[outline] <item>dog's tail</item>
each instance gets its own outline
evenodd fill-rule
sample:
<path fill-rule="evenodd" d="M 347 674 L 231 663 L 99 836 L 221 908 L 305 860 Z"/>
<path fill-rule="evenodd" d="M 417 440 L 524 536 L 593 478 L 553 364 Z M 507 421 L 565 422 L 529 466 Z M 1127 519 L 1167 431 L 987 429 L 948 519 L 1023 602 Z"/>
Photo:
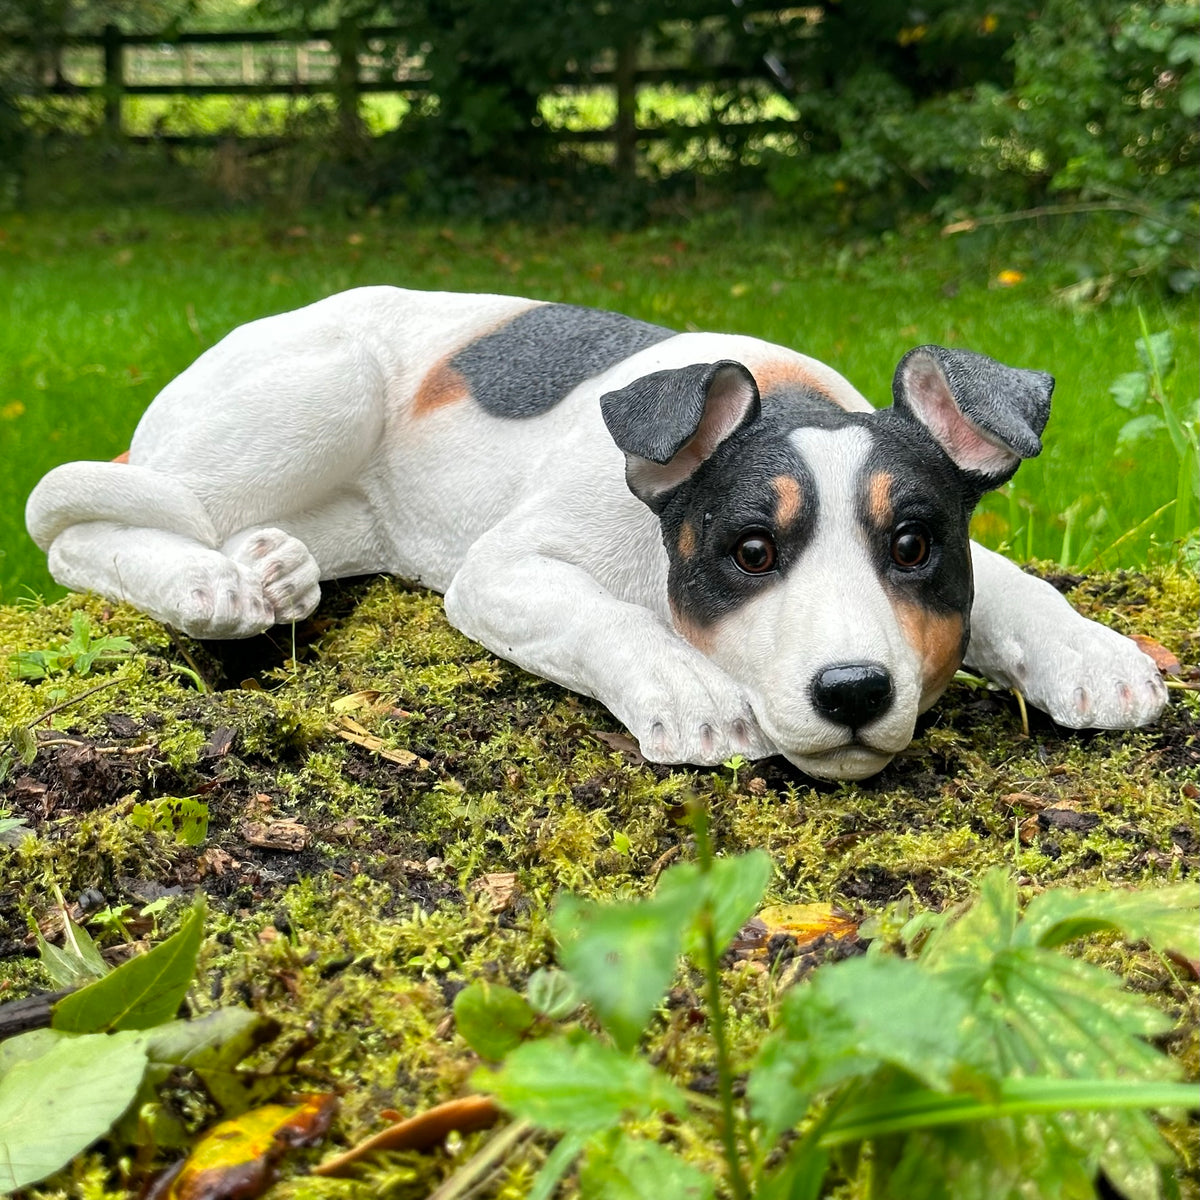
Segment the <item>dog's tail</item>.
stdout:
<path fill-rule="evenodd" d="M 74 524 L 101 521 L 178 533 L 213 549 L 221 542 L 214 523 L 198 498 L 180 483 L 149 468 L 113 462 L 79 461 L 60 465 L 49 472 L 35 487 L 26 505 L 26 525 L 35 543 L 46 552 L 62 532 Z"/>

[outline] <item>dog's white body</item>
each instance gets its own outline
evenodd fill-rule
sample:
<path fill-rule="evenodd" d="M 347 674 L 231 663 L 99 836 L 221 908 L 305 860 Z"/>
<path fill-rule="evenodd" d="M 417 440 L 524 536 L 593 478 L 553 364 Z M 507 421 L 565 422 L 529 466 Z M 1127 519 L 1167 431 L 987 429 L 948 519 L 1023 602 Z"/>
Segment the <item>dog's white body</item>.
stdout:
<path fill-rule="evenodd" d="M 873 407 L 835 371 L 796 352 L 743 336 L 689 333 L 666 337 L 584 380 L 548 410 L 519 419 L 493 415 L 471 401 L 450 363 L 456 351 L 537 306 L 532 300 L 372 287 L 239 327 L 162 391 L 137 428 L 127 464 L 71 463 L 51 471 L 29 500 L 28 523 L 60 583 L 127 601 L 197 637 L 239 638 L 303 617 L 319 602 L 318 580 L 385 570 L 442 591 L 450 621 L 498 655 L 608 705 L 656 760 L 715 763 L 736 752 L 756 756 L 781 750 L 812 774 L 854 778 L 877 770 L 911 738 L 916 715 L 946 684 L 927 678 L 848 530 L 838 472 L 860 468 L 867 451 L 855 430 L 799 430 L 791 436 L 810 464 L 825 514 L 805 567 L 722 622 L 720 636 L 686 638 L 667 594 L 668 557 L 658 519 L 626 485 L 626 458 L 606 427 L 597 398 L 654 371 L 733 359 L 760 375 L 786 373 L 847 411 L 870 413 Z M 1131 642 L 1077 615 L 1054 590 L 986 550 L 972 546 L 976 586 L 967 662 L 1071 726 L 1127 727 L 1155 719 L 1166 697 L 1157 670 Z M 787 681 L 810 676 L 815 664 L 864 655 L 888 664 L 900 699 L 864 742 L 849 745 Z"/>

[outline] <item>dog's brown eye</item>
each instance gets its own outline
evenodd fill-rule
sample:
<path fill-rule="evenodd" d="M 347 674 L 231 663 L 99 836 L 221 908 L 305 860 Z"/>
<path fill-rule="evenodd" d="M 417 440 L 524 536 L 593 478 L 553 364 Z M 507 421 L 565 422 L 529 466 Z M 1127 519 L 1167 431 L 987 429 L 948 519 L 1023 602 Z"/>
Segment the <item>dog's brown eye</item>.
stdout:
<path fill-rule="evenodd" d="M 930 552 L 930 535 L 925 526 L 918 522 L 908 522 L 898 527 L 893 534 L 890 551 L 893 562 L 902 569 L 911 570 L 923 565 L 928 559 Z"/>
<path fill-rule="evenodd" d="M 736 544 L 733 555 L 736 565 L 743 571 L 749 574 L 763 574 L 773 569 L 776 559 L 776 548 L 770 535 L 762 531 L 754 531 L 743 535 Z"/>

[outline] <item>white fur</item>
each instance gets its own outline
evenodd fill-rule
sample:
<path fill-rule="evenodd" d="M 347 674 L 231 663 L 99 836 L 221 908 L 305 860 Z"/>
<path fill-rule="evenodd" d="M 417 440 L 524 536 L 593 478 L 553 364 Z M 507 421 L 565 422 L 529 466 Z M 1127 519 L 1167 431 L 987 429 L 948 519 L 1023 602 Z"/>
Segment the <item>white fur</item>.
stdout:
<path fill-rule="evenodd" d="M 51 471 L 30 495 L 26 522 L 60 583 L 126 601 L 195 637 L 244 637 L 311 613 L 320 598 L 317 580 L 370 571 L 390 571 L 444 592 L 450 622 L 506 659 L 604 703 L 635 734 L 646 756 L 657 761 L 707 763 L 780 751 L 814 774 L 856 778 L 878 769 L 911 738 L 920 674 L 861 548 L 853 543 L 844 471 L 865 453 L 849 434 L 798 433 L 829 512 L 795 581 L 747 607 L 720 632 L 710 658 L 673 629 L 666 596 L 667 560 L 657 520 L 625 487 L 623 458 L 603 424 L 596 398 L 651 371 L 725 359 L 754 364 L 791 360 L 848 409 L 870 410 L 864 398 L 824 364 L 750 337 L 689 333 L 653 345 L 583 384 L 546 414 L 517 421 L 491 416 L 468 400 L 415 417 L 410 406 L 423 378 L 447 355 L 536 303 L 507 297 L 410 292 L 378 286 L 356 290 L 236 329 L 164 389 L 137 427 L 128 464 L 72 463 Z M 1019 686 L 1063 724 L 1123 727 L 1155 719 L 1166 696 L 1153 665 L 1129 642 L 1077 616 L 1053 591 L 995 556 L 975 549 L 979 582 L 969 659 L 978 669 Z M 880 658 L 900 680 L 895 709 L 861 733 L 868 746 L 846 746 L 801 694 L 813 669 L 844 656 Z"/>

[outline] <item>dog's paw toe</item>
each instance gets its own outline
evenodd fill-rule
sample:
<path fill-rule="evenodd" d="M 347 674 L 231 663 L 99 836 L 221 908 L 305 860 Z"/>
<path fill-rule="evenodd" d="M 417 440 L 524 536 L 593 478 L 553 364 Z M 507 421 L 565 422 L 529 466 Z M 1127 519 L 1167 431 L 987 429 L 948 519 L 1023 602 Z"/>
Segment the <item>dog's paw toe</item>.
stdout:
<path fill-rule="evenodd" d="M 226 554 L 258 577 L 265 600 L 272 610 L 273 623 L 288 623 L 303 619 L 313 612 L 320 600 L 319 568 L 308 548 L 298 539 L 276 528 L 262 528 L 238 535 L 223 547 Z"/>
<path fill-rule="evenodd" d="M 261 585 L 252 573 L 234 562 L 227 560 L 216 566 L 206 566 L 188 571 L 181 591 L 182 599 L 169 622 L 190 636 L 199 638 L 232 639 L 252 636 L 270 627 L 274 622 L 273 612 L 263 593 Z"/>

